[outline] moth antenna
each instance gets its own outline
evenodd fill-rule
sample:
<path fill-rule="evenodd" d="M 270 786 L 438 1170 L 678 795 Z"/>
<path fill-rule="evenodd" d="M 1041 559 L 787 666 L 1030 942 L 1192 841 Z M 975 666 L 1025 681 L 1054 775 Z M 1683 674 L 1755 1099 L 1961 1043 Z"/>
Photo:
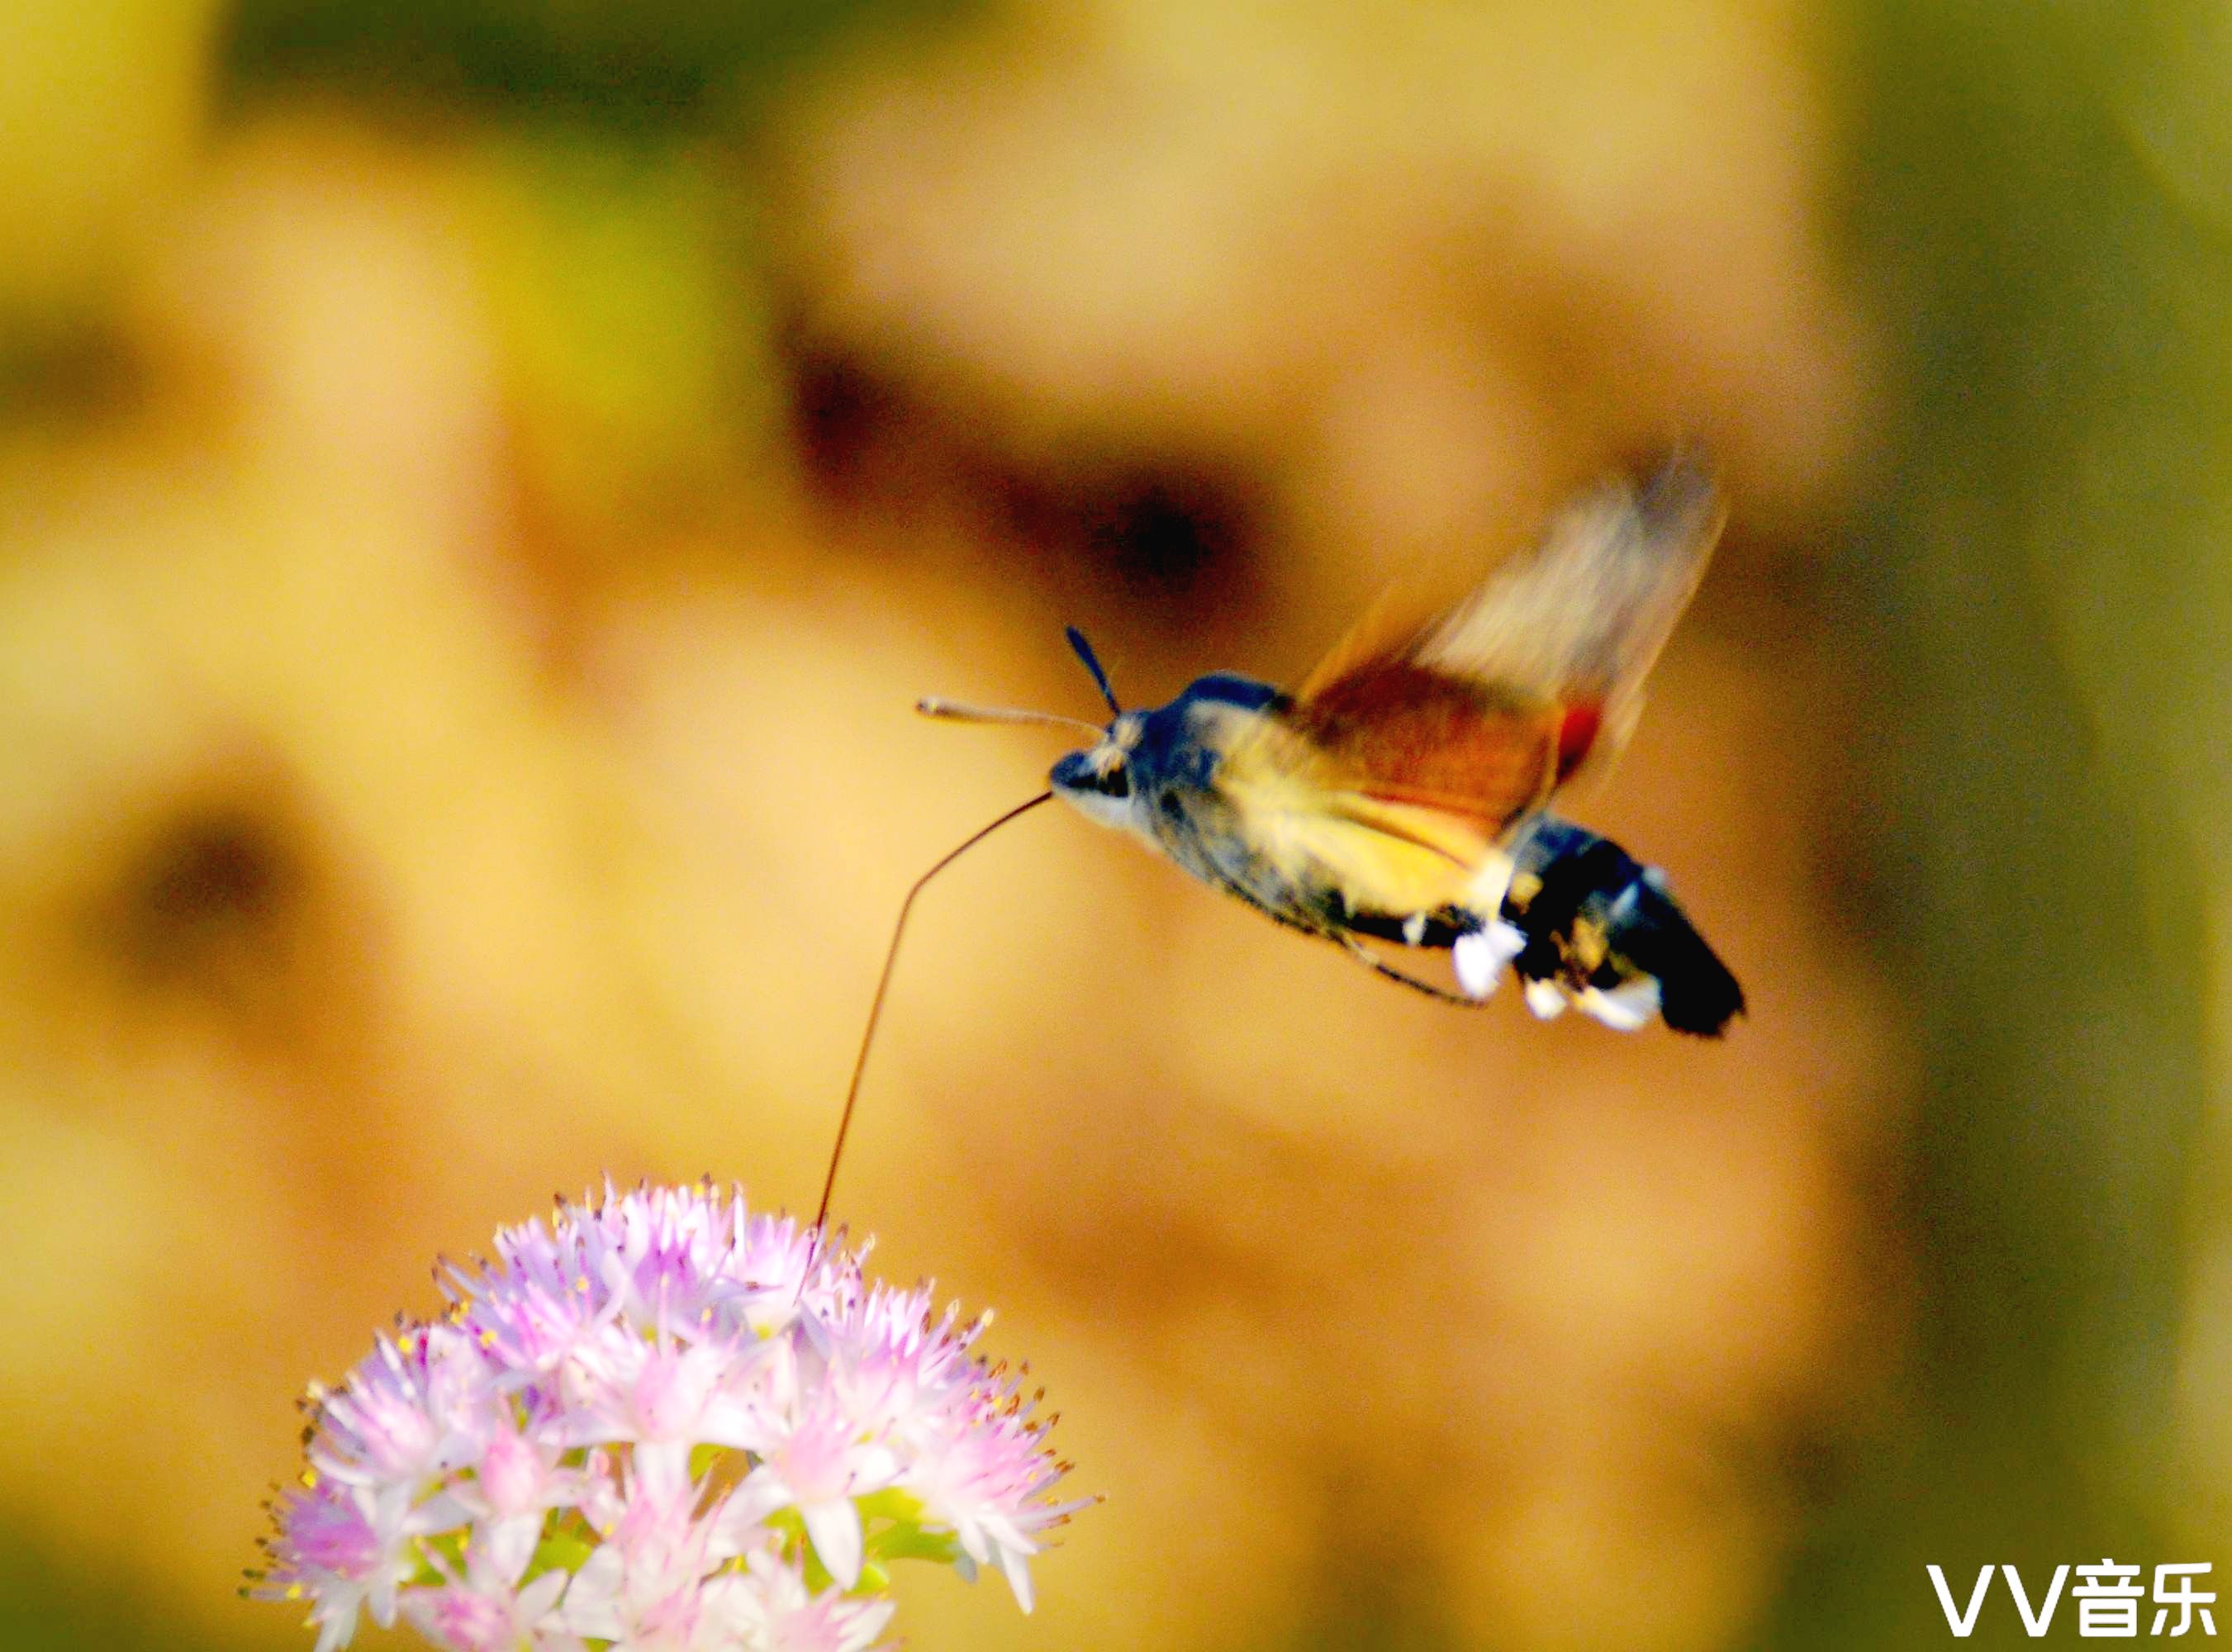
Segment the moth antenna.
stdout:
<path fill-rule="evenodd" d="M 828 1215 L 837 1176 L 868 1059 L 909 917 L 916 899 L 933 879 L 966 852 L 997 830 L 1031 810 L 1052 800 L 1054 794 L 1049 789 L 1005 812 L 942 857 L 913 883 L 902 901 L 872 1001 L 860 1045 L 850 1078 L 809 1241 L 806 1270 L 811 1271 Z"/>
<path fill-rule="evenodd" d="M 917 701 L 916 709 L 922 715 L 938 719 L 975 722 L 1013 724 L 1038 724 L 1080 730 L 1097 741 L 1106 732 L 1098 725 L 1062 715 L 1027 709 L 980 707 L 930 696 Z"/>
<path fill-rule="evenodd" d="M 1113 716 L 1122 716 L 1122 709 L 1113 691 L 1108 677 L 1088 641 L 1080 629 L 1069 625 L 1065 632 L 1068 644 L 1087 668 Z"/>

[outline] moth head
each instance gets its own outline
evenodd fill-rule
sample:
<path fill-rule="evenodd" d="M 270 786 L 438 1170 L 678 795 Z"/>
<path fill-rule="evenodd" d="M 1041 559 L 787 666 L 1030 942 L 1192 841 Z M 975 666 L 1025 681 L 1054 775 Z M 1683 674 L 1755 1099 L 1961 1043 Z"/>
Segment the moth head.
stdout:
<path fill-rule="evenodd" d="M 1049 785 L 1055 794 L 1089 817 L 1109 826 L 1129 825 L 1135 810 L 1132 755 L 1139 738 L 1141 718 L 1136 712 L 1118 716 L 1100 741 L 1089 748 L 1071 753 L 1058 760 L 1049 773 Z"/>

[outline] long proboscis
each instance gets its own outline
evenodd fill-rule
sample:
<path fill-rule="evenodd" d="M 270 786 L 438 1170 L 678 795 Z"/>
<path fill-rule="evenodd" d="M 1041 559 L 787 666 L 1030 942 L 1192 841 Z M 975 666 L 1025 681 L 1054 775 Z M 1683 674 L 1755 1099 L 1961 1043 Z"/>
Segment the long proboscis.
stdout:
<path fill-rule="evenodd" d="M 916 899 L 933 879 L 974 846 L 1009 823 L 1051 800 L 1054 794 L 1050 789 L 1003 813 L 942 857 L 912 885 L 901 904 L 873 995 L 864 1033 L 849 1082 L 811 1234 L 811 1243 L 818 1247 L 828 1215 L 840 1164 L 853 1117 L 860 1088 L 906 926 Z"/>

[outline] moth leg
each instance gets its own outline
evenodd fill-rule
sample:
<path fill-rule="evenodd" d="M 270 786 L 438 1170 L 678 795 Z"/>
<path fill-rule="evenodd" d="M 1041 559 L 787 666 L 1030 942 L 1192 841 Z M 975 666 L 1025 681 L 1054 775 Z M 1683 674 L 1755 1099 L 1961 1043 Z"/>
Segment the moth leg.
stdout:
<path fill-rule="evenodd" d="M 1329 935 L 1352 958 L 1377 975 L 1443 1002 L 1466 1007 L 1477 1007 L 1488 1001 L 1450 991 L 1417 978 L 1385 962 L 1354 938 L 1345 935 Z"/>
<path fill-rule="evenodd" d="M 1282 926 L 1329 940 L 1342 948 L 1352 958 L 1377 975 L 1443 1002 L 1472 1008 L 1486 1001 L 1449 991 L 1411 975 L 1385 963 L 1349 933 L 1328 928 L 1291 909 L 1282 910 L 1266 902 L 1235 880 L 1219 879 L 1219 885 L 1228 893 Z"/>

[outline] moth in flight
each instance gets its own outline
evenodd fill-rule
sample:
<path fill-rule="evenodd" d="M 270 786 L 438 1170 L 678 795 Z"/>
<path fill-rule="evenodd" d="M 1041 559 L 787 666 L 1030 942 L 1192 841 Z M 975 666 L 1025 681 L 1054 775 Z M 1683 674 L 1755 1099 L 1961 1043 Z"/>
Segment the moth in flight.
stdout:
<path fill-rule="evenodd" d="M 1230 672 L 1199 677 L 1165 707 L 1126 712 L 1083 636 L 1068 634 L 1110 709 L 1106 727 L 1049 713 L 920 702 L 925 714 L 968 721 L 1046 724 L 1081 729 L 1093 742 L 1054 763 L 1047 789 L 971 835 L 915 882 L 902 902 L 853 1070 L 814 1222 L 823 1231 L 870 1051 L 913 902 L 944 869 L 1002 826 L 1058 797 L 1093 820 L 1129 832 L 1182 868 L 1282 923 L 1335 943 L 1372 970 L 1445 1001 L 1470 1005 L 1488 999 L 1509 968 L 1540 1017 L 1575 1006 L 1612 1027 L 1632 1031 L 1658 1018 L 1677 1032 L 1716 1037 L 1745 1004 L 1736 979 L 1690 923 L 1657 868 L 1639 865 L 1615 843 L 1548 812 L 1561 787 L 1618 753 L 1639 712 L 1641 683 L 1702 578 L 1724 515 L 1709 472 L 1692 457 L 1677 454 L 1641 481 L 1610 481 L 1567 505 L 1534 546 L 1430 625 L 1402 635 L 1365 625 L 1291 693 Z M 1396 968 L 1366 942 L 1450 952 L 1455 992 Z"/>
<path fill-rule="evenodd" d="M 1230 672 L 1202 677 L 1159 709 L 1124 711 L 1083 637 L 1069 635 L 1107 703 L 1113 721 L 1052 768 L 1049 792 L 1093 820 L 1127 831 L 1184 870 L 1283 923 L 1335 943 L 1374 971 L 1454 1003 L 1485 1001 L 1511 969 L 1536 1014 L 1549 1017 L 1572 1004 L 1610 1027 L 1632 1031 L 1658 1018 L 1677 1032 L 1714 1037 L 1744 1007 L 1739 984 L 1676 904 L 1659 870 L 1638 864 L 1613 842 L 1548 812 L 1563 787 L 1615 755 L 1635 722 L 1643 680 L 1699 583 L 1724 516 L 1710 475 L 1693 457 L 1676 455 L 1643 479 L 1605 483 L 1562 509 L 1533 549 L 1501 567 L 1464 600 L 1421 629 L 1391 636 L 1368 624 L 1291 692 Z M 1454 993 L 1393 966 L 1366 941 L 1450 953 Z M 935 716 L 1074 724 L 1074 720 L 925 701 L 920 709 Z"/>

